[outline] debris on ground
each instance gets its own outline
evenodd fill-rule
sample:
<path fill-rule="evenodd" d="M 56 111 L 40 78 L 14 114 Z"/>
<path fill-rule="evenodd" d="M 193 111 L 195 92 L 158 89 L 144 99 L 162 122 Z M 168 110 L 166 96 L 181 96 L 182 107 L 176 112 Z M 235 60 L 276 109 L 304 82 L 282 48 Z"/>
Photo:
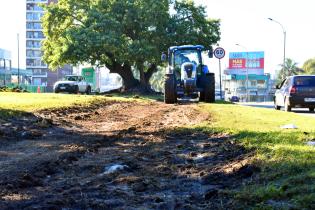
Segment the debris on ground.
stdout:
<path fill-rule="evenodd" d="M 315 141 L 308 141 L 306 144 L 309 146 L 314 146 L 315 148 Z"/>
<path fill-rule="evenodd" d="M 292 124 L 289 124 L 281 126 L 282 129 L 297 129 L 298 127 L 296 125 Z"/>
<path fill-rule="evenodd" d="M 81 106 L 43 111 L 21 119 L 9 119 L 0 123 L 0 209 L 229 209 L 234 208 L 225 192 L 241 186 L 244 181 L 253 177 L 260 170 L 249 165 L 250 153 L 236 143 L 232 137 L 226 134 L 212 132 L 208 133 L 188 127 L 206 121 L 211 121 L 211 116 L 200 112 L 196 104 L 176 105 L 169 105 L 158 102 L 141 103 L 137 102 L 117 102 L 110 101 L 100 104 L 94 104 L 87 107 Z"/>

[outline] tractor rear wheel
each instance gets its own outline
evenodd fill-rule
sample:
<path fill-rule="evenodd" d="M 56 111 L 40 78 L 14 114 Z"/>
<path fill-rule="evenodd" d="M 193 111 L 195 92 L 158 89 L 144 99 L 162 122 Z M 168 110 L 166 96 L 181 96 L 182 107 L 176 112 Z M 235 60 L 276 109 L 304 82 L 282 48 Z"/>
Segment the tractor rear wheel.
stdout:
<path fill-rule="evenodd" d="M 209 103 L 214 103 L 215 101 L 215 82 L 214 73 L 208 73 L 202 77 L 200 81 L 201 82 L 200 86 L 204 89 L 203 90 L 200 94 L 200 101 L 203 101 Z"/>
<path fill-rule="evenodd" d="M 176 83 L 174 74 L 167 74 L 165 78 L 165 90 L 164 99 L 165 103 L 169 104 L 173 104 L 177 102 L 176 85 Z"/>

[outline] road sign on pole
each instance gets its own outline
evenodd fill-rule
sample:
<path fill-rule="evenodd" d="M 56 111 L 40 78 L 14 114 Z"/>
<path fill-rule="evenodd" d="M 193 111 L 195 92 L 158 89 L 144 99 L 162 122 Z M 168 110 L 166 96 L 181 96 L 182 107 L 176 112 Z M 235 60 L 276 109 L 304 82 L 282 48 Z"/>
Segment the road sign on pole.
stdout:
<path fill-rule="evenodd" d="M 224 58 L 225 54 L 225 50 L 223 48 L 219 47 L 214 50 L 214 55 L 218 60 L 219 58 L 219 71 L 220 87 L 220 98 L 222 101 L 223 96 L 222 98 L 222 83 L 221 68 L 221 59 Z"/>
<path fill-rule="evenodd" d="M 223 48 L 219 47 L 215 49 L 214 52 L 214 56 L 219 59 L 220 59 L 224 58 L 225 54 L 225 50 Z"/>

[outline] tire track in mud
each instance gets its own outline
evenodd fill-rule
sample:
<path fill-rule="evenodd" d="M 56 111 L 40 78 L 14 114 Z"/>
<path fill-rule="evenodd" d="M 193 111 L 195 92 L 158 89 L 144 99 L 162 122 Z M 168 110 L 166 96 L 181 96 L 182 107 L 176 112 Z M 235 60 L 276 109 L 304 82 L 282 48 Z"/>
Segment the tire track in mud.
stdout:
<path fill-rule="evenodd" d="M 33 140 L 27 139 L 0 150 L 15 153 L 19 161 L 13 161 L 16 165 L 0 172 L 0 209 L 14 208 L 33 209 L 136 209 L 140 208 L 151 209 L 219 209 L 233 207 L 233 200 L 224 194 L 225 190 L 233 189 L 260 170 L 247 164 L 250 153 L 234 142 L 232 137 L 218 133 L 206 133 L 188 127 L 204 121 L 211 121 L 211 116 L 201 112 L 196 104 L 176 105 L 168 105 L 156 102 L 141 103 L 137 102 L 107 102 L 100 105 L 93 105 L 87 108 L 83 107 L 44 111 L 38 114 L 44 119 L 51 119 L 55 125 L 42 130 L 43 136 Z M 21 161 L 17 152 L 29 153 L 34 154 L 26 161 Z M 0 151 L 0 166 L 3 164 Z M 21 170 L 15 169 L 21 166 Z M 116 170 L 108 171 L 116 167 Z M 36 148 L 41 145 L 40 149 Z"/>

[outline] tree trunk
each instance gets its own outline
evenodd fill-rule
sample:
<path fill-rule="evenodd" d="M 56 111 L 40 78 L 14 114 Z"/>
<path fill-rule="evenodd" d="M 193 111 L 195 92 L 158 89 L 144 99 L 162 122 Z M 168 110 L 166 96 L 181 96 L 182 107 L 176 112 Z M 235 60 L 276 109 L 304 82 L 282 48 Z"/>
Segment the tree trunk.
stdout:
<path fill-rule="evenodd" d="M 157 70 L 157 68 L 155 64 L 151 64 L 149 68 L 148 68 L 146 72 L 145 73 L 143 64 L 138 64 L 140 65 L 137 65 L 140 75 L 140 82 L 141 88 L 145 90 L 146 91 L 151 92 L 153 91 L 150 84 L 150 79 L 152 76 Z"/>
<path fill-rule="evenodd" d="M 135 78 L 132 72 L 131 66 L 128 64 L 123 64 L 123 65 L 113 60 L 112 61 L 111 63 L 106 63 L 107 68 L 109 68 L 110 72 L 111 73 L 115 73 L 119 74 L 122 78 L 123 82 L 123 86 L 125 90 L 129 90 L 135 88 L 139 88 L 143 90 L 145 92 L 151 92 L 152 90 L 150 84 L 150 79 L 155 72 L 157 71 L 157 67 L 155 64 L 151 64 L 147 71 L 145 73 L 144 68 L 144 67 L 142 63 L 138 63 L 137 66 L 138 69 L 140 74 L 140 82 L 136 79 Z"/>
<path fill-rule="evenodd" d="M 138 86 L 139 85 L 139 81 L 138 80 L 134 78 L 134 76 L 132 72 L 131 66 L 127 64 L 122 65 L 116 62 L 117 61 L 112 61 L 112 64 L 106 64 L 110 71 L 110 73 L 116 73 L 122 77 L 123 83 L 123 88 L 126 90 L 134 88 Z"/>

